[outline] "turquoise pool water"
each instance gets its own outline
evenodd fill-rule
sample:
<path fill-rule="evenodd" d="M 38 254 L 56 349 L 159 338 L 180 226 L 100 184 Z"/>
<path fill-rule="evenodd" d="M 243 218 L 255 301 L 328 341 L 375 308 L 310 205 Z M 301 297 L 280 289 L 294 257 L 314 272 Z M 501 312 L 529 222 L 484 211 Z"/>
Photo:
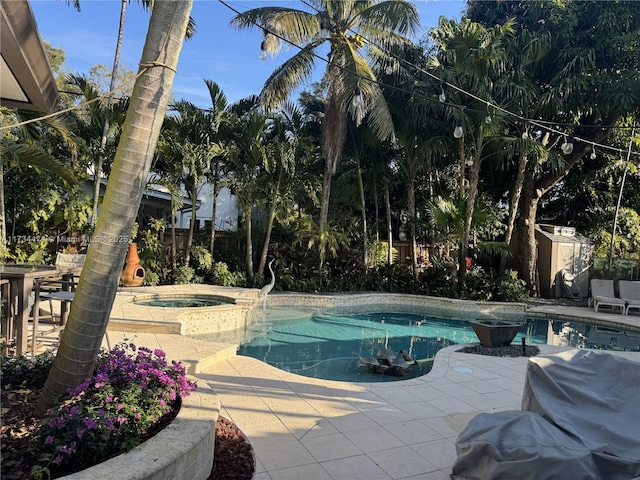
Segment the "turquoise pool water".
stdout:
<path fill-rule="evenodd" d="M 363 382 L 395 381 L 424 375 L 430 371 L 436 351 L 453 344 L 477 343 L 478 339 L 467 321 L 422 313 L 375 312 L 371 313 L 343 312 L 305 312 L 281 308 L 271 309 L 265 314 L 260 314 L 242 334 L 238 354 L 252 357 L 286 371 L 306 376 L 331 380 Z M 521 316 L 505 319 L 523 324 L 513 343 L 519 345 L 524 337 L 526 344 L 544 344 L 605 349 L 640 351 L 640 334 L 583 323 Z M 367 358 L 377 357 L 379 352 L 388 349 L 397 353 L 401 351 L 411 359 L 411 365 L 401 370 L 393 369 L 382 374 L 366 365 Z M 216 334 L 197 337 L 215 341 L 222 341 Z"/>

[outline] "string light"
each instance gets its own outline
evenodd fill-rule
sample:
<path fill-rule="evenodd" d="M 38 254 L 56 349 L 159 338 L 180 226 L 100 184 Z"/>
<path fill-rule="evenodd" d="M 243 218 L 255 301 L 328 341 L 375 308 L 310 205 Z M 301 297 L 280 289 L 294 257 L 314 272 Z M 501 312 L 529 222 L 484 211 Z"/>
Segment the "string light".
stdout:
<path fill-rule="evenodd" d="M 443 87 L 441 87 L 441 93 L 440 93 L 438 98 L 440 102 L 445 103 L 447 98 Z"/>
<path fill-rule="evenodd" d="M 561 149 L 564 154 L 568 155 L 572 153 L 574 148 L 574 139 L 573 135 L 568 136 L 570 137 L 565 137 L 565 142 L 561 145 Z"/>
<path fill-rule="evenodd" d="M 459 118 L 456 123 L 456 125 L 454 129 L 453 136 L 457 139 L 461 138 L 462 137 L 464 132 L 463 131 L 462 121 Z"/>
<path fill-rule="evenodd" d="M 592 151 L 590 155 L 590 159 L 593 160 L 597 159 L 596 158 L 596 156 L 595 145 L 592 145 Z"/>
<path fill-rule="evenodd" d="M 261 42 L 261 46 L 260 59 L 262 60 L 266 60 L 267 56 L 267 49 L 266 42 L 264 41 Z"/>

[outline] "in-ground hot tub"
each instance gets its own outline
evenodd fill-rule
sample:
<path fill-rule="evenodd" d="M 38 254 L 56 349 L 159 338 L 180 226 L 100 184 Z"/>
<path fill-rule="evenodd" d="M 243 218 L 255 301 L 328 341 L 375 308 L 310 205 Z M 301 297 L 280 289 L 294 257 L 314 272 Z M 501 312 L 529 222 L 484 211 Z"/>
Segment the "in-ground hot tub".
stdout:
<path fill-rule="evenodd" d="M 238 296 L 226 295 L 220 292 L 208 293 L 194 289 L 193 293 L 188 292 L 180 293 L 175 291 L 142 293 L 123 298 L 119 308 L 123 310 L 122 317 L 126 315 L 136 320 L 109 321 L 114 330 L 118 328 L 126 328 L 133 332 L 138 327 L 147 332 L 153 330 L 162 333 L 173 333 L 185 335 L 191 335 L 216 332 L 233 331 L 243 328 L 247 321 L 247 312 L 253 307 L 254 296 Z"/>
<path fill-rule="evenodd" d="M 153 307 L 174 308 L 192 308 L 217 306 L 231 304 L 235 304 L 234 298 L 217 295 L 197 294 L 151 294 L 147 295 L 139 295 L 134 297 L 131 302 L 137 305 Z"/>

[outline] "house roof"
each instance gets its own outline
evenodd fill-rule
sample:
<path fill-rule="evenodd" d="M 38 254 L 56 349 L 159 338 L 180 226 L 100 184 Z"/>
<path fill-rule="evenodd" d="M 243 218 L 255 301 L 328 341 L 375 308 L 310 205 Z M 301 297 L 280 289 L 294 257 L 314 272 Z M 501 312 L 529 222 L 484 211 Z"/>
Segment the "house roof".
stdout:
<path fill-rule="evenodd" d="M 51 112 L 58 103 L 58 93 L 53 76 L 36 23 L 31 7 L 28 0 L 16 0 L 6 1 L 2 0 L 0 4 L 0 104 L 10 108 L 18 108 L 43 112 Z"/>

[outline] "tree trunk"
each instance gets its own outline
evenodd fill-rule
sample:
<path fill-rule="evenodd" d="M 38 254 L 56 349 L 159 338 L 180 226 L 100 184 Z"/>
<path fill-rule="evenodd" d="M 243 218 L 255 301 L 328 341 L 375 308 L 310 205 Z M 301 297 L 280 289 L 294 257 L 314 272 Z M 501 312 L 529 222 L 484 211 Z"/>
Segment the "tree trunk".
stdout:
<path fill-rule="evenodd" d="M 368 268 L 368 232 L 366 210 L 366 205 L 363 181 L 362 176 L 362 172 L 360 162 L 360 156 L 356 155 L 356 161 L 357 175 L 360 198 L 360 206 L 362 219 L 363 239 L 363 261 L 365 272 Z"/>
<path fill-rule="evenodd" d="M 172 206 L 171 221 L 171 255 L 172 269 L 175 271 L 177 268 L 177 247 L 176 240 L 177 242 L 176 235 L 176 213 Z M 173 199 L 172 202 L 173 204 Z"/>
<path fill-rule="evenodd" d="M 210 253 L 213 259 L 214 254 L 214 250 L 216 230 L 217 199 L 219 193 L 218 190 L 218 162 L 216 160 L 214 170 L 214 180 L 212 183 L 212 212 L 211 221 L 210 244 Z"/>
<path fill-rule="evenodd" d="M 466 201 L 463 235 L 459 248 L 458 265 L 458 291 L 463 299 L 466 295 L 466 278 L 467 274 L 466 261 L 468 254 L 468 247 L 469 243 L 476 198 L 477 199 L 480 171 L 482 160 L 481 156 L 482 140 L 478 140 L 476 147 L 476 152 L 469 173 L 469 184 Z"/>
<path fill-rule="evenodd" d="M 190 262 L 191 249 L 193 242 L 195 227 L 197 220 L 197 178 L 194 178 L 194 184 L 191 191 L 192 211 L 191 219 L 187 241 L 185 256 L 185 265 L 188 266 Z"/>
<path fill-rule="evenodd" d="M 321 242 L 325 242 L 324 235 L 328 220 L 329 199 L 331 186 L 331 180 L 332 174 L 326 167 L 325 169 L 323 179 L 323 187 L 321 208 L 318 228 L 319 240 L 318 244 L 319 258 L 319 266 L 321 271 L 324 261 L 325 245 L 321 244 Z"/>
<path fill-rule="evenodd" d="M 101 182 L 102 169 L 104 162 L 104 153 L 106 145 L 110 122 L 110 115 L 113 99 L 112 91 L 114 90 L 122 43 L 124 29 L 124 25 L 128 0 L 121 0 L 121 10 L 120 14 L 118 35 L 109 88 L 109 93 L 107 99 L 107 105 L 105 122 L 103 128 L 97 162 L 94 169 L 93 204 L 91 222 L 92 226 L 96 224 L 97 219 L 99 198 Z"/>
<path fill-rule="evenodd" d="M 518 222 L 518 231 L 519 269 L 521 278 L 526 282 L 528 290 L 532 296 L 538 296 L 536 277 L 535 273 L 537 252 L 535 237 L 535 226 L 538 202 L 540 198 L 535 192 L 534 180 L 530 174 L 527 174 L 523 183 L 522 195 L 520 198 L 520 214 Z"/>
<path fill-rule="evenodd" d="M 392 218 L 392 214 L 391 210 L 389 188 L 388 183 L 385 183 L 384 195 L 386 212 L 387 228 L 388 250 L 388 256 L 387 260 L 389 266 L 393 264 L 393 255 L 392 251 L 393 247 L 393 239 Z"/>
<path fill-rule="evenodd" d="M 265 238 L 260 260 L 258 271 L 260 275 L 264 274 L 265 267 L 268 255 L 268 252 L 273 225 L 275 220 L 276 212 L 276 206 L 274 201 L 271 206 L 270 210 L 266 229 Z"/>
<path fill-rule="evenodd" d="M 416 219 L 415 186 L 415 176 L 412 172 L 408 172 L 407 185 L 407 203 L 410 222 L 409 229 L 410 231 L 411 257 L 412 272 L 414 279 L 417 279 L 417 258 L 416 251 L 417 247 L 416 232 L 416 227 L 415 223 Z"/>
<path fill-rule="evenodd" d="M 267 260 L 271 234 L 276 215 L 278 203 L 278 194 L 284 171 L 284 168 L 279 168 L 278 173 L 278 178 L 275 187 L 272 192 L 272 201 L 270 207 L 268 220 L 266 230 L 264 243 L 262 251 L 258 270 L 258 274 L 263 276 Z"/>
<path fill-rule="evenodd" d="M 246 230 L 246 264 L 247 278 L 252 279 L 254 275 L 253 255 L 252 240 L 252 207 L 250 204 L 245 210 L 244 214 Z"/>
<path fill-rule="evenodd" d="M 515 226 L 517 212 L 524 181 L 528 158 L 525 153 L 521 153 L 519 159 L 516 180 L 511 192 L 509 204 L 509 211 L 507 223 L 507 229 L 505 235 L 505 244 L 510 245 Z M 502 253 L 499 270 L 499 275 L 503 274 L 506 268 L 507 255 Z"/>
<path fill-rule="evenodd" d="M 140 64 L 142 69 L 136 81 L 102 208 L 70 311 L 69 317 L 55 358 L 36 409 L 40 415 L 52 405 L 55 398 L 83 382 L 92 373 L 108 323 L 128 245 L 128 241 L 147 181 L 159 134 L 163 121 L 193 1 L 156 1 L 151 17 Z"/>

